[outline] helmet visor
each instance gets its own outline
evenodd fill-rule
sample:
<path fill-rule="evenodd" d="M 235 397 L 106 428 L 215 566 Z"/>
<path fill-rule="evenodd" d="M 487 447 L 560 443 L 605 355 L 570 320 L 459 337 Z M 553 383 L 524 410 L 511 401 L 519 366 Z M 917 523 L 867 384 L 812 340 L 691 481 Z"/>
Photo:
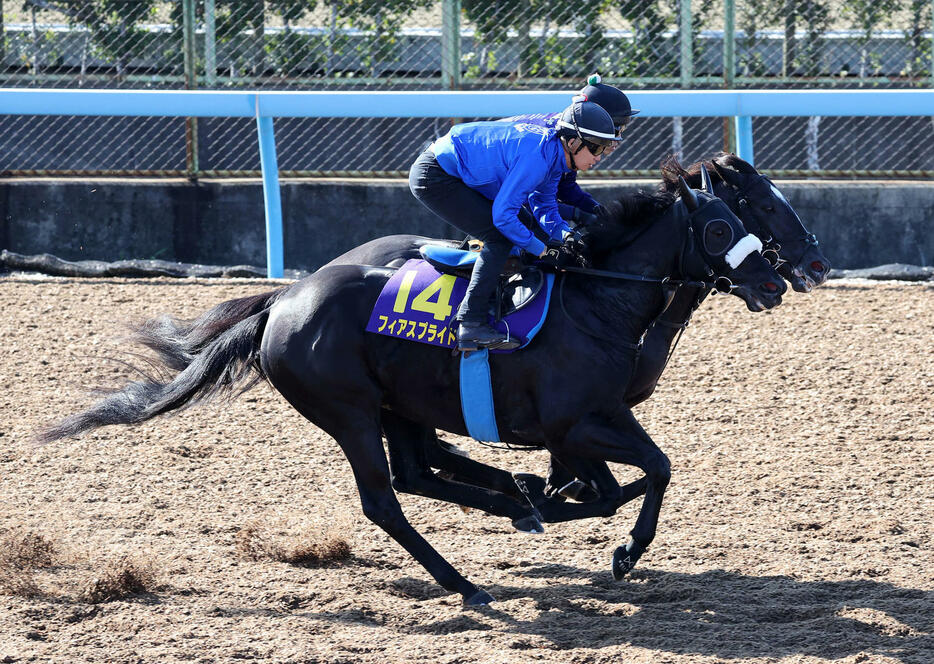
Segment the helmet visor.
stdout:
<path fill-rule="evenodd" d="M 576 117 L 572 117 L 573 127 L 578 137 L 584 145 L 586 145 L 591 152 L 595 156 L 602 154 L 611 145 L 615 147 L 619 140 L 619 134 L 615 133 L 612 137 L 608 134 L 597 134 L 591 131 L 582 131 L 577 122 Z"/>
<path fill-rule="evenodd" d="M 615 134 L 617 138 L 620 138 L 622 134 L 627 128 L 631 121 L 631 116 L 627 116 L 617 120 Z"/>

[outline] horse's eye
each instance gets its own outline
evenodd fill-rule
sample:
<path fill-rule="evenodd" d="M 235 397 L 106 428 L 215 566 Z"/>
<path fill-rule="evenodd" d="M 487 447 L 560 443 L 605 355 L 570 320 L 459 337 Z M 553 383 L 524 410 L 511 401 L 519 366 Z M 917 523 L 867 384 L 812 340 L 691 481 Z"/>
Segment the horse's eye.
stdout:
<path fill-rule="evenodd" d="M 707 223 L 704 229 L 703 240 L 704 247 L 708 254 L 712 256 L 719 256 L 724 254 L 729 249 L 733 239 L 733 228 L 723 219 L 713 219 Z"/>
<path fill-rule="evenodd" d="M 765 213 L 771 214 L 775 212 L 776 208 L 773 206 L 768 206 L 764 208 Z"/>

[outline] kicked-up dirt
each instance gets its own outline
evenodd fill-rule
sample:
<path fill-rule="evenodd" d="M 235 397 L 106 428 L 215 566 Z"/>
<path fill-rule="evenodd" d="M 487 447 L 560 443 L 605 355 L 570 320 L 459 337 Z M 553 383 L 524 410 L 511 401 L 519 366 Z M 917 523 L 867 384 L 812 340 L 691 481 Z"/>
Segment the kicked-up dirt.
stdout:
<path fill-rule="evenodd" d="M 350 470 L 335 442 L 304 419 L 264 383 L 232 402 L 214 402 L 135 427 L 109 427 L 37 448 L 30 440 L 37 427 L 90 403 L 84 388 L 118 382 L 132 374 L 109 356 L 133 360 L 113 338 L 126 322 L 163 313 L 192 318 L 222 300 L 269 290 L 263 281 L 76 280 L 10 275 L 0 278 L 0 379 L 0 536 L 21 548 L 0 553 L 0 662 L 419 662 L 690 663 L 737 662 L 922 664 L 934 661 L 934 360 L 934 287 L 930 284 L 832 282 L 809 295 L 789 293 L 776 311 L 752 315 L 736 297 L 710 297 L 695 317 L 653 398 L 635 410 L 641 422 L 671 459 L 673 469 L 656 540 L 628 578 L 614 583 L 609 568 L 612 551 L 627 540 L 641 501 L 629 502 L 615 517 L 551 525 L 539 536 L 516 533 L 507 520 L 409 495 L 399 497 L 412 524 L 459 570 L 498 599 L 490 606 L 466 609 L 391 539 L 363 517 Z M 545 474 L 546 453 L 491 450 L 468 439 L 445 435 L 476 458 L 503 468 Z M 320 550 L 338 552 L 315 561 L 264 552 Z M 619 467 L 620 478 L 637 478 L 634 469 Z"/>

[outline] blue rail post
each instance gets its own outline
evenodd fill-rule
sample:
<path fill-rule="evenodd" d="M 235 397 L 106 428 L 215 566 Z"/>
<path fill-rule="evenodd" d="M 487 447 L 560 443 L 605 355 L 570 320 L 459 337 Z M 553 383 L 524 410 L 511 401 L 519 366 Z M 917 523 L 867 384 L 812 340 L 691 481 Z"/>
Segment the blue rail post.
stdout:
<path fill-rule="evenodd" d="M 281 202 L 275 141 L 274 135 L 273 118 L 261 116 L 259 110 L 259 96 L 256 100 L 256 114 L 260 153 L 265 210 L 267 255 L 267 278 L 282 278 L 284 274 L 283 241 Z"/>
<path fill-rule="evenodd" d="M 739 116 L 735 118 L 736 130 L 736 134 L 737 156 L 749 163 L 750 165 L 754 165 L 754 158 L 752 128 L 752 116 Z"/>

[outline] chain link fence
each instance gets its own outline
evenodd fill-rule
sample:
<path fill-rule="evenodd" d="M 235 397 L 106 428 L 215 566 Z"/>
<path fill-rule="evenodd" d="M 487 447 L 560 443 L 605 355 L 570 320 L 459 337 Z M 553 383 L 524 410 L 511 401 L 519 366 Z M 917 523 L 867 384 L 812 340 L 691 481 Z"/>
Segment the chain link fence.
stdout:
<path fill-rule="evenodd" d="M 932 84 L 932 0 L 460 0 L 0 0 L 0 87 L 317 90 L 458 89 L 576 89 L 594 71 L 624 90 L 671 88 L 919 88 Z M 9 175 L 42 174 L 256 175 L 260 169 L 254 121 L 228 119 L 43 117 L 0 116 L 0 172 Z M 934 170 L 934 125 L 931 118 L 776 118 L 754 119 L 757 166 L 776 175 L 856 175 L 922 177 Z M 284 118 L 276 120 L 278 159 L 284 176 L 403 174 L 423 144 L 447 130 L 451 121 L 428 118 Z M 716 118 L 642 118 L 633 124 L 623 145 L 594 174 L 655 175 L 661 158 L 672 152 L 689 162 L 736 145 L 730 121 Z"/>

